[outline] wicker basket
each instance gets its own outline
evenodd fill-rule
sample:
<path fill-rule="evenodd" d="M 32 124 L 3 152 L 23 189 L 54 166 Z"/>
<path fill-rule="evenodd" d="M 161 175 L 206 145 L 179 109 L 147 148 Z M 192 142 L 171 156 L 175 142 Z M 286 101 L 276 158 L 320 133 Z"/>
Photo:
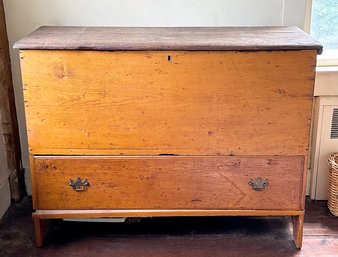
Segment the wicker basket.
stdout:
<path fill-rule="evenodd" d="M 336 216 L 338 216 L 338 153 L 334 153 L 333 155 L 332 153 L 328 159 L 328 164 L 330 168 L 329 170 L 328 181 L 328 207 L 332 214 Z"/>

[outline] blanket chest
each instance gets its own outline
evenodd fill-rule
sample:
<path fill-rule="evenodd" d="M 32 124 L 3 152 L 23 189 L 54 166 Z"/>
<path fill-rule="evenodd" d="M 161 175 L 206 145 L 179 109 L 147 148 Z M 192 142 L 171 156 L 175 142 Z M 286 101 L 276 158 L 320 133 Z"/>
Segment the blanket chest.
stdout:
<path fill-rule="evenodd" d="M 33 205 L 37 247 L 42 245 L 45 222 L 50 219 L 72 218 L 183 216 L 291 216 L 294 224 L 294 240 L 296 247 L 301 248 L 304 211 L 305 190 L 316 61 L 316 55 L 322 51 L 321 45 L 296 27 L 214 28 L 157 28 L 41 27 L 14 45 L 20 52 L 27 128 L 33 188 Z"/>

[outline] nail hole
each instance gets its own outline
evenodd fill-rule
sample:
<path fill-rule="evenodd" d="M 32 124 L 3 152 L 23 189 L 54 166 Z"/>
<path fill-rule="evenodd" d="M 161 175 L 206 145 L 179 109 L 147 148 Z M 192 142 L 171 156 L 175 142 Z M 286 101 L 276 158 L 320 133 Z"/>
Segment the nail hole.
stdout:
<path fill-rule="evenodd" d="M 171 62 L 172 59 L 170 55 L 168 55 L 168 62 Z"/>

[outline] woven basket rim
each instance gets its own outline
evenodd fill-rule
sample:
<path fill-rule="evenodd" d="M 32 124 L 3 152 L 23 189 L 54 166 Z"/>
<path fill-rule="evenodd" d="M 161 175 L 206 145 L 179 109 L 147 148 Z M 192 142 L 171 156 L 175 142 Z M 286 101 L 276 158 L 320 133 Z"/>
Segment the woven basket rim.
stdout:
<path fill-rule="evenodd" d="M 329 167 L 337 171 L 338 171 L 338 153 L 334 153 L 330 155 L 328 159 L 328 163 Z"/>
<path fill-rule="evenodd" d="M 338 153 L 334 153 L 329 156 L 328 160 L 328 164 L 330 168 L 330 170 L 328 174 L 328 207 L 333 215 L 338 216 L 338 188 Z"/>

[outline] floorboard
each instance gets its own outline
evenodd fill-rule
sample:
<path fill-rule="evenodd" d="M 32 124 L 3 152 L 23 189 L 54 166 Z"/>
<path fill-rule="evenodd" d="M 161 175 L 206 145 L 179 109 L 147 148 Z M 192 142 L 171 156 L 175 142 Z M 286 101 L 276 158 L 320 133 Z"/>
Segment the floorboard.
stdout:
<path fill-rule="evenodd" d="M 34 248 L 33 223 L 31 219 L 31 199 L 27 198 L 20 204 L 14 204 L 0 223 L 0 257 L 49 256 L 78 256 L 155 257 L 186 257 L 191 256 L 195 257 L 252 256 L 262 257 L 267 256 L 281 257 L 306 256 L 310 257 L 319 256 L 338 257 L 338 219 L 329 213 L 325 201 L 313 201 L 307 200 L 306 207 L 303 247 L 300 251 L 294 248 L 292 237 L 292 226 L 290 218 L 286 217 L 267 218 L 241 217 L 153 218 L 142 219 L 136 222 L 116 224 L 54 221 L 52 225 L 52 231 L 47 239 L 44 247 L 40 249 Z"/>

